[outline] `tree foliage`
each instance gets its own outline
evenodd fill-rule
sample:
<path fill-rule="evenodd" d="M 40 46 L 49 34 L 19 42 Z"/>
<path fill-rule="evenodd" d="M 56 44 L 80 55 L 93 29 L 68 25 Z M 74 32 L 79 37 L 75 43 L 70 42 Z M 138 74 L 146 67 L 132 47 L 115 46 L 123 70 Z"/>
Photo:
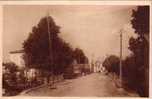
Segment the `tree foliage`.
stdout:
<path fill-rule="evenodd" d="M 146 39 L 146 37 L 149 37 L 149 21 L 150 23 L 149 19 L 150 21 L 149 15 L 150 17 L 150 7 L 148 6 L 138 6 L 137 10 L 133 10 L 132 15 L 133 19 L 131 20 L 132 26 L 135 30 L 135 31 L 138 35 L 138 37 L 136 39 L 132 37 L 131 39 L 130 37 L 129 44 L 129 49 L 133 52 L 136 59 L 136 64 L 140 67 L 142 68 L 142 65 L 145 69 L 150 67 L 148 65 L 149 61 L 149 39 Z"/>
<path fill-rule="evenodd" d="M 34 26 L 32 30 L 32 31 L 27 39 L 23 44 L 23 47 L 25 52 L 24 57 L 26 65 L 27 66 L 36 68 L 49 70 L 54 69 L 55 73 L 60 73 L 64 70 L 65 66 L 67 66 L 71 63 L 73 59 L 73 54 L 72 56 L 73 51 L 69 44 L 64 41 L 64 40 L 60 38 L 58 34 L 60 33 L 59 28 L 60 30 L 60 27 L 56 25 L 52 17 L 50 15 L 49 17 L 45 17 L 41 19 L 37 26 Z M 48 30 L 50 30 L 50 40 L 49 38 L 49 34 Z M 49 29 L 48 27 L 49 25 Z"/>
<path fill-rule="evenodd" d="M 3 63 L 4 69 L 7 70 L 9 71 L 7 72 L 14 73 L 18 71 L 18 67 L 15 63 L 11 62 L 7 62 L 9 63 Z"/>
<path fill-rule="evenodd" d="M 146 34 L 144 33 L 148 34 L 149 32 L 149 22 L 150 10 L 149 6 L 138 6 L 137 10 L 133 10 L 132 13 L 132 18 L 131 22 L 132 26 L 135 30 L 135 33 L 140 34 L 138 35 Z"/>
<path fill-rule="evenodd" d="M 49 17 L 45 17 L 41 19 L 37 26 L 34 26 L 29 36 L 25 41 L 23 44 L 24 52 L 25 52 L 24 57 L 24 61 L 25 59 L 26 66 L 34 68 L 49 70 L 54 71 L 55 74 L 59 74 L 64 72 L 64 71 L 73 61 L 75 58 L 78 62 L 79 63 L 86 63 L 88 60 L 81 49 L 76 48 L 75 50 L 71 49 L 73 48 L 61 38 L 59 36 L 60 31 L 60 27 L 56 25 L 52 17 L 50 15 Z M 50 36 L 49 34 L 50 32 Z"/>
<path fill-rule="evenodd" d="M 148 96 L 148 89 L 149 81 L 147 76 L 150 75 L 147 72 L 148 69 L 149 71 L 149 43 L 148 39 L 146 39 L 145 35 L 148 35 L 149 38 L 149 16 L 150 10 L 149 6 L 138 6 L 137 10 L 133 10 L 132 15 L 133 18 L 132 18 L 131 22 L 132 26 L 135 30 L 135 34 L 136 32 L 138 35 L 138 37 L 136 38 L 131 37 L 129 41 L 129 48 L 133 53 L 133 57 L 130 57 L 125 60 L 125 64 L 123 65 L 130 64 L 126 67 L 125 71 L 126 70 L 132 71 L 133 69 L 132 75 L 135 75 L 133 76 L 127 76 L 128 78 L 129 83 L 131 80 L 135 82 L 133 84 L 131 81 L 132 84 L 136 89 L 141 96 Z M 134 62 L 131 62 L 131 60 L 134 60 Z"/>
<path fill-rule="evenodd" d="M 75 59 L 76 59 L 79 64 L 83 64 L 88 63 L 88 58 L 87 58 L 82 50 L 78 48 L 75 49 L 73 54 Z"/>
<path fill-rule="evenodd" d="M 137 70 L 138 66 L 136 64 L 134 55 L 132 55 L 127 57 L 126 58 L 123 62 L 123 79 L 125 82 L 126 86 L 130 87 L 128 88 L 136 89 L 136 85 L 138 84 L 137 79 L 141 78 L 137 76 L 139 76 L 138 73 L 138 68 Z"/>
<path fill-rule="evenodd" d="M 115 72 L 113 73 L 119 74 L 119 61 L 120 61 L 119 57 L 118 57 L 114 55 L 111 55 L 109 56 L 104 60 L 103 65 L 106 69 L 107 70 L 110 72 Z"/>
<path fill-rule="evenodd" d="M 17 64 L 16 66 L 14 63 L 10 62 L 8 63 L 3 63 L 3 71 L 4 69 L 3 76 L 3 81 L 2 85 L 3 83 L 3 88 L 7 89 L 11 89 L 10 90 L 15 88 L 11 86 L 18 84 L 17 83 L 17 80 L 16 73 L 18 70 Z"/>

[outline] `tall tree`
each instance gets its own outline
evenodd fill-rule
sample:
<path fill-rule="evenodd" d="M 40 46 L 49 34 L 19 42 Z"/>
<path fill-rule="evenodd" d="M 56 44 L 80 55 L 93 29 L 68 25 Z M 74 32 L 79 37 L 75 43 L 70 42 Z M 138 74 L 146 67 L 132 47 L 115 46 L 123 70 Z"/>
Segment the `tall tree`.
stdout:
<path fill-rule="evenodd" d="M 150 12 L 149 6 L 138 6 L 137 10 L 133 10 L 132 13 L 132 21 L 131 19 L 132 26 L 135 30 L 135 33 L 140 34 L 138 35 L 149 34 L 149 17 L 150 13 L 149 10 Z"/>
<path fill-rule="evenodd" d="M 41 19 L 37 26 L 34 26 L 32 29 L 32 31 L 27 39 L 24 41 L 23 46 L 25 52 L 24 57 L 26 65 L 26 66 L 40 69 L 51 70 L 51 68 L 54 72 L 55 73 L 62 73 L 66 67 L 67 66 L 73 61 L 73 57 L 72 55 L 73 51 L 69 44 L 64 41 L 64 40 L 60 38 L 58 34 L 60 33 L 59 28 L 60 30 L 60 27 L 56 25 L 52 17 L 50 15 L 49 17 L 45 17 Z M 49 34 L 50 32 L 50 35 Z M 49 38 L 50 37 L 50 40 Z"/>
<path fill-rule="evenodd" d="M 138 6 L 137 10 L 133 10 L 132 14 L 132 18 L 131 22 L 132 26 L 135 30 L 135 33 L 139 34 L 137 38 L 130 38 L 129 43 L 129 48 L 134 54 L 136 67 L 139 67 L 135 69 L 137 69 L 137 78 L 140 78 L 138 79 L 137 80 L 137 89 L 140 95 L 143 96 L 148 96 L 148 87 L 149 83 L 148 85 L 149 80 L 147 79 L 150 79 L 146 76 L 150 75 L 147 73 L 147 70 L 149 70 L 149 39 L 146 38 L 149 37 L 149 20 L 150 10 L 149 6 Z"/>

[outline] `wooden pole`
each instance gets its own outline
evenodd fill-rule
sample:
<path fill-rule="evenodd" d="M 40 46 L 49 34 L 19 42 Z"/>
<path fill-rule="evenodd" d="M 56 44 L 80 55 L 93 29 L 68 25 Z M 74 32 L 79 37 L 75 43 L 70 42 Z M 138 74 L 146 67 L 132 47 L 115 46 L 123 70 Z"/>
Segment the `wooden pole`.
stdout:
<path fill-rule="evenodd" d="M 47 22 L 48 26 L 47 24 L 48 28 L 48 32 L 49 44 L 49 52 L 50 50 L 49 54 L 51 66 L 51 68 L 52 74 L 51 72 L 52 76 L 52 86 L 54 83 L 54 73 L 52 65 L 53 67 L 53 57 L 52 44 L 52 37 L 51 39 L 52 36 L 51 35 L 49 21 L 49 12 L 47 15 Z"/>
<path fill-rule="evenodd" d="M 120 80 L 120 87 L 122 87 L 122 30 L 120 30 L 120 72 L 119 76 Z"/>

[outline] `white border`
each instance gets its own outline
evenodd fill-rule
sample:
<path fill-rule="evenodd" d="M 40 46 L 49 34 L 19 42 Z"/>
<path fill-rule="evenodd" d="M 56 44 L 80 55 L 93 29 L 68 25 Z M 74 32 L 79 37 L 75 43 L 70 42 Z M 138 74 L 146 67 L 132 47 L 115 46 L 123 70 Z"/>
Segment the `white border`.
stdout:
<path fill-rule="evenodd" d="M 34 4 L 39 5 L 150 5 L 151 1 L 137 1 L 139 0 L 135 1 L 69 1 L 71 0 L 67 1 L 57 1 L 51 0 L 53 1 L 0 1 L 0 4 L 3 5 L 36 5 Z"/>
<path fill-rule="evenodd" d="M 2 38 L 3 40 L 2 36 L 3 30 L 2 32 L 3 26 L 3 5 L 150 5 L 150 15 L 152 16 L 152 6 L 151 8 L 152 2 L 150 1 L 0 1 L 0 16 L 1 14 L 0 21 L 0 38 L 1 36 L 0 43 L 0 61 L 2 64 Z M 151 58 L 152 54 L 151 45 L 150 43 L 150 55 L 149 53 L 150 61 L 149 67 L 150 73 L 149 72 L 150 81 L 149 79 L 150 88 L 149 86 L 150 90 L 149 93 L 151 93 L 149 98 L 152 98 L 152 83 L 151 85 L 152 79 L 152 74 L 151 70 L 152 72 L 151 64 L 152 66 Z M 29 97 L 32 98 L 41 98 L 45 99 L 48 98 L 46 99 L 55 98 L 60 98 L 58 97 Z M 151 42 L 152 32 L 151 34 L 152 25 L 151 21 L 150 22 L 150 41 L 148 42 Z M 62 98 L 67 98 L 72 99 L 70 98 L 80 99 L 80 97 L 59 97 Z M 12 98 L 10 99 L 16 98 L 14 99 L 19 98 L 30 98 L 28 97 L 7 97 L 8 98 Z M 90 97 L 84 97 L 82 98 L 86 98 L 88 99 L 88 98 L 92 99 L 92 98 L 96 99 L 98 98 Z M 2 68 L 0 68 L 1 73 L 0 78 L 1 79 L 2 77 Z M 0 84 L 1 91 L 0 92 L 2 92 L 2 85 L 1 80 Z M 125 97 L 127 99 L 132 97 Z M 138 98 L 134 98 L 133 96 L 133 99 L 140 99 Z M 105 97 L 102 97 L 102 99 L 105 99 Z M 114 97 L 114 98 L 118 99 L 118 97 Z M 113 97 L 107 97 L 109 98 L 107 99 L 111 98 Z M 151 20 L 151 16 L 149 19 Z M 6 97 L 2 97 L 5 98 L 6 98 Z"/>
<path fill-rule="evenodd" d="M 149 41 L 150 45 L 149 43 L 149 97 L 152 98 L 152 66 L 151 68 L 152 64 L 152 43 L 151 45 L 152 39 L 152 1 L 151 3 L 150 7 L 151 5 L 150 10 L 150 32 L 149 36 L 150 36 Z"/>

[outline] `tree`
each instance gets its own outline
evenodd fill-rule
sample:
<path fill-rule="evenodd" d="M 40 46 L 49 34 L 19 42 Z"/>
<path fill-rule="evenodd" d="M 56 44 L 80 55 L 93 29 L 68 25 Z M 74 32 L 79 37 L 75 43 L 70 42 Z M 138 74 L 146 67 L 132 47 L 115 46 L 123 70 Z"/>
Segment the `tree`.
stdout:
<path fill-rule="evenodd" d="M 11 62 L 7 62 L 9 63 L 3 63 L 3 65 L 6 71 L 7 70 L 9 71 L 7 72 L 14 73 L 18 71 L 18 67 L 15 63 Z"/>
<path fill-rule="evenodd" d="M 139 79 L 138 74 L 138 68 L 137 70 L 138 67 L 135 62 L 135 58 L 134 55 L 131 55 L 127 57 L 125 58 L 127 59 L 123 60 L 123 79 L 125 83 L 125 87 L 126 86 L 132 89 L 137 90 L 135 89 L 139 86 L 137 86 L 139 82 L 138 81 L 138 77 Z"/>
<path fill-rule="evenodd" d="M 149 38 L 149 23 L 150 7 L 148 6 L 138 6 L 137 10 L 133 10 L 132 13 L 132 18 L 131 22 L 132 26 L 135 30 L 135 34 L 136 32 L 138 35 L 138 37 L 136 39 L 132 37 L 131 39 L 130 37 L 129 44 L 129 49 L 133 52 L 135 59 L 135 66 L 137 70 L 137 74 L 136 81 L 139 82 L 135 85 L 137 85 L 137 90 L 141 96 L 148 96 L 149 90 L 148 92 L 149 88 L 149 77 L 146 77 L 150 75 L 149 74 L 147 71 L 147 70 L 149 71 L 149 42 L 148 40 L 150 39 L 146 39 L 147 34 Z"/>
<path fill-rule="evenodd" d="M 131 22 L 132 26 L 135 30 L 135 34 L 136 33 L 140 35 L 142 35 L 146 33 L 147 34 L 149 34 L 149 20 L 150 12 L 149 14 L 150 10 L 149 6 L 138 6 L 137 10 L 133 10 L 132 13 L 132 18 Z"/>
<path fill-rule="evenodd" d="M 6 63 L 3 63 L 4 68 L 3 66 L 4 70 L 3 75 L 3 88 L 5 88 L 7 90 L 12 90 L 16 88 L 12 86 L 17 85 L 17 78 L 16 74 L 18 70 L 17 64 L 16 66 L 14 63 L 10 62 Z"/>
<path fill-rule="evenodd" d="M 136 38 L 136 39 L 132 37 L 131 39 L 130 37 L 129 44 L 129 49 L 133 52 L 137 59 L 138 58 L 142 58 L 138 60 L 140 61 L 139 63 L 139 65 L 141 61 L 142 62 L 141 66 L 142 65 L 146 64 L 148 69 L 150 67 L 148 66 L 149 60 L 148 62 L 149 58 L 148 60 L 149 52 L 149 39 L 146 39 L 146 37 L 149 37 L 149 25 L 150 7 L 148 6 L 138 6 L 137 10 L 133 10 L 132 13 L 132 18 L 131 22 L 132 26 L 135 30 L 135 34 L 136 33 L 138 34 L 138 38 Z"/>
<path fill-rule="evenodd" d="M 83 64 L 88 63 L 88 58 L 87 58 L 82 50 L 78 48 L 77 47 L 74 51 L 73 55 L 74 53 L 73 57 L 74 55 L 74 57 L 77 61 L 79 64 Z"/>
<path fill-rule="evenodd" d="M 109 56 L 104 60 L 103 65 L 109 72 L 113 72 L 117 74 L 119 74 L 119 61 L 120 61 L 119 57 L 118 57 L 114 55 L 111 55 Z"/>
<path fill-rule="evenodd" d="M 63 72 L 65 68 L 71 64 L 73 60 L 73 56 L 72 55 L 73 51 L 69 44 L 67 43 L 62 39 L 59 36 L 60 30 L 59 32 L 60 27 L 56 25 L 52 17 L 50 15 L 49 17 L 45 17 L 41 19 L 37 26 L 32 27 L 32 31 L 27 39 L 24 41 L 23 46 L 25 52 L 24 57 L 24 61 L 25 59 L 26 66 L 34 68 L 42 69 L 43 70 L 54 71 L 54 74 L 59 74 Z M 48 29 L 50 33 L 50 38 L 49 40 L 49 36 Z M 49 29 L 48 27 L 49 25 Z"/>

